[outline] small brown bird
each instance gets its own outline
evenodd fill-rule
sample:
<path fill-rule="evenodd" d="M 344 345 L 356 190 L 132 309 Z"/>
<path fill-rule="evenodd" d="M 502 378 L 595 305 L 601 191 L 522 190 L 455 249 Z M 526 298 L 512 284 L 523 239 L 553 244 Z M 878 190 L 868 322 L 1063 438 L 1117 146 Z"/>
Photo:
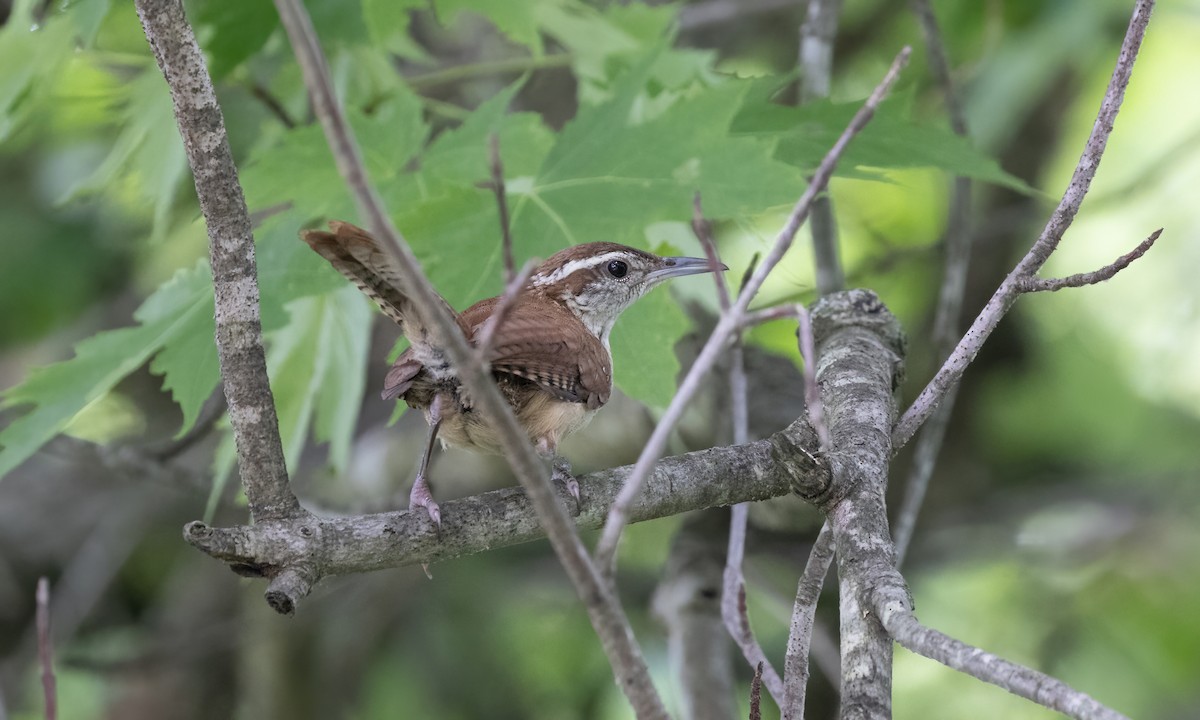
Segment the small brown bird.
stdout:
<path fill-rule="evenodd" d="M 579 499 L 578 485 L 556 453 L 559 440 L 581 428 L 609 399 L 612 387 L 612 360 L 608 337 L 620 313 L 651 289 L 671 278 L 716 270 L 706 258 L 662 257 L 615 243 L 597 242 L 574 246 L 554 254 L 536 269 L 493 335 L 487 359 L 500 390 L 539 453 L 554 460 L 555 476 Z M 487 453 L 501 453 L 500 439 L 475 408 L 453 369 L 435 329 L 422 323 L 388 258 L 368 232 L 347 222 L 330 222 L 331 232 L 310 230 L 300 233 L 304 241 L 380 306 L 384 313 L 399 324 L 412 345 L 395 360 L 385 379 L 383 399 L 399 398 L 423 412 L 431 428 L 410 496 L 410 506 L 423 506 L 434 523 L 440 525 L 440 510 L 430 493 L 426 477 L 433 441 Z M 479 301 L 461 313 L 453 313 L 468 341 L 476 345 L 484 327 L 495 310 L 498 297 Z"/>

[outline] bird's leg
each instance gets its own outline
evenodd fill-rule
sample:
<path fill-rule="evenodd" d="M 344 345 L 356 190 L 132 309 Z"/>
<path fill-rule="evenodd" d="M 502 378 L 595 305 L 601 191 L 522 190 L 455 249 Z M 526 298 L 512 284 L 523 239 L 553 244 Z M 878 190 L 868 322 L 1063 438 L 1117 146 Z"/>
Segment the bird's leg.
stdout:
<path fill-rule="evenodd" d="M 440 534 L 441 524 L 440 507 L 432 497 L 427 478 L 427 472 L 437 434 L 442 420 L 441 413 L 442 396 L 436 394 L 428 410 L 429 428 L 424 449 L 419 464 L 418 470 L 410 493 L 409 502 L 410 509 L 423 506 Z"/>
<path fill-rule="evenodd" d="M 581 512 L 581 496 L 579 483 L 571 471 L 571 464 L 567 459 L 557 454 L 557 441 L 551 436 L 544 436 L 536 442 L 536 449 L 539 455 L 550 461 L 552 469 L 552 480 L 563 485 L 570 495 L 574 498 L 576 506 L 576 516 Z"/>

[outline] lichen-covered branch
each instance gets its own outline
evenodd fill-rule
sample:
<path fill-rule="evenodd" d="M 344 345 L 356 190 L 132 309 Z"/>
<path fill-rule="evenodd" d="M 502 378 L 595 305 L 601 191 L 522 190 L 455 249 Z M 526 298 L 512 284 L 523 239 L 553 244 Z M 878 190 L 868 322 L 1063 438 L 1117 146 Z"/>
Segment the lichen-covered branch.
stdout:
<path fill-rule="evenodd" d="M 185 539 L 205 552 L 232 565 L 244 574 L 259 575 L 301 561 L 314 563 L 319 577 L 441 561 L 545 537 L 545 532 L 527 495 L 519 488 L 508 488 L 443 503 L 444 517 L 440 535 L 431 533 L 421 512 L 400 511 L 349 517 L 313 517 L 229 528 L 213 528 L 194 522 L 185 529 Z M 695 510 L 781 496 L 799 484 L 818 496 L 829 486 L 829 472 L 825 466 L 807 464 L 816 439 L 802 421 L 766 439 L 740 446 L 720 447 L 662 459 L 633 510 L 633 521 L 649 520 Z M 580 476 L 581 512 L 573 519 L 579 528 L 597 528 L 603 523 L 608 505 L 626 481 L 632 465 Z M 574 505 L 563 493 L 558 502 Z M 739 477 L 741 482 L 729 483 L 730 477 Z"/>
<path fill-rule="evenodd" d="M 884 494 L 890 457 L 890 429 L 895 416 L 894 390 L 901 379 L 905 343 L 899 324 L 873 293 L 861 289 L 823 297 L 813 308 L 812 317 L 817 354 L 816 375 L 826 410 L 831 446 L 825 454 L 833 474 L 833 492 L 819 504 L 826 511 L 835 545 L 839 579 L 842 657 L 841 718 L 890 718 L 892 643 L 877 618 L 867 612 L 862 600 L 881 573 L 895 572 L 892 541 L 888 530 Z"/>

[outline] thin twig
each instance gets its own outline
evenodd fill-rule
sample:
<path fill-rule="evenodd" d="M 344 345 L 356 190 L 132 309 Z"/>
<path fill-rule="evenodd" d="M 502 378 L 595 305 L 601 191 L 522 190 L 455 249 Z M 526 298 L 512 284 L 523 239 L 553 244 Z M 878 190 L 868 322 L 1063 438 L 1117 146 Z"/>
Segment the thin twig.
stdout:
<path fill-rule="evenodd" d="M 1039 237 L 1025 256 L 1004 280 L 939 370 L 893 428 L 893 452 L 904 446 L 933 412 L 952 385 L 957 383 L 984 343 L 1021 294 L 1020 283 L 1036 274 L 1056 248 L 1075 217 L 1095 175 L 1124 96 L 1155 2 L 1151 0 L 1137 0 L 1115 67 L 1091 133 L 1067 188 Z"/>
<path fill-rule="evenodd" d="M 198 417 L 190 430 L 182 436 L 170 440 L 155 447 L 146 448 L 144 452 L 149 456 L 160 461 L 168 461 L 178 456 L 209 435 L 214 428 L 216 423 L 224 416 L 228 406 L 223 392 L 218 388 L 204 404 L 201 409 Z"/>
<path fill-rule="evenodd" d="M 459 330 L 446 305 L 435 292 L 368 181 L 359 148 L 338 101 L 308 13 L 299 0 L 276 0 L 276 5 L 299 62 L 316 111 L 340 171 L 369 226 L 373 230 L 417 308 L 422 322 L 438 331 L 442 343 L 472 400 L 501 438 L 506 457 L 534 507 L 554 549 L 580 597 L 611 664 L 615 678 L 639 717 L 667 719 L 667 713 L 653 685 L 649 672 L 620 603 L 592 563 L 564 507 L 560 505 L 546 469 L 483 364 Z"/>
<path fill-rule="evenodd" d="M 764 650 L 753 633 L 746 604 L 746 586 L 742 569 L 748 516 L 748 503 L 740 503 L 731 508 L 731 524 L 722 589 L 721 612 L 723 621 L 731 636 L 750 665 L 765 668 L 763 675 L 768 691 L 778 704 L 783 705 L 783 681 L 768 659 Z"/>
<path fill-rule="evenodd" d="M 305 513 L 290 488 L 262 344 L 258 286 L 252 228 L 217 99 L 203 57 L 179 0 L 136 0 L 136 8 L 158 64 L 167 81 L 209 237 L 209 251 L 214 285 L 216 338 L 220 370 L 237 448 L 239 471 L 254 521 L 300 517 Z"/>
<path fill-rule="evenodd" d="M 783 720 L 802 720 L 810 672 L 809 658 L 817 603 L 834 556 L 833 536 L 827 520 L 814 541 L 806 565 L 798 583 L 792 614 L 785 658 L 784 681 L 784 700 L 781 710 Z"/>
<path fill-rule="evenodd" d="M 730 572 L 730 568 L 734 566 L 734 560 L 728 558 L 724 578 L 722 596 L 722 617 L 731 636 L 739 647 L 750 666 L 763 667 L 762 679 L 769 693 L 778 705 L 783 703 L 783 682 L 781 677 L 771 664 L 763 649 L 754 636 L 750 623 L 746 605 L 746 590 L 744 582 L 740 576 L 742 556 L 740 551 L 735 563 L 739 571 L 735 574 Z M 732 512 L 746 513 L 748 508 L 743 505 L 733 507 Z M 734 533 L 731 532 L 730 539 L 731 546 L 735 543 Z"/>
<path fill-rule="evenodd" d="M 1163 231 L 1161 227 L 1139 244 L 1135 249 L 1120 257 L 1112 263 L 1094 271 L 1058 278 L 1025 277 L 1020 279 L 1018 286 L 1021 292 L 1053 292 L 1066 288 L 1077 288 L 1095 284 L 1108 280 L 1142 256 L 1152 247 Z"/>
<path fill-rule="evenodd" d="M 934 660 L 954 669 L 1078 720 L 1128 720 L 1125 716 L 1055 678 L 1004 659 L 921 624 L 913 614 L 905 589 L 888 586 L 885 592 L 875 593 L 874 609 L 885 629 L 898 644 L 912 652 Z"/>
<path fill-rule="evenodd" d="M 503 324 L 539 264 L 538 259 L 529 259 L 517 274 L 508 280 L 508 284 L 499 298 L 476 341 L 476 351 L 480 358 L 486 363 L 495 334 Z"/>
<path fill-rule="evenodd" d="M 910 56 L 911 48 L 905 47 L 897 56 L 886 75 L 854 117 L 822 161 L 809 186 L 796 204 L 770 251 L 743 289 L 730 311 L 723 316 L 713 331 L 646 444 L 627 484 L 611 509 L 595 551 L 599 566 L 611 577 L 614 570 L 617 545 L 632 506 L 655 463 L 664 451 L 669 435 L 682 416 L 685 407 L 699 389 L 704 376 L 709 372 L 729 339 L 740 326 L 747 307 L 770 273 L 793 243 L 796 233 L 806 217 L 816 196 L 826 185 L 847 145 L 867 124 Z"/>
<path fill-rule="evenodd" d="M 792 304 L 774 306 L 747 313 L 742 317 L 741 328 L 748 328 L 768 322 L 782 319 L 795 317 L 795 310 Z"/>
<path fill-rule="evenodd" d="M 718 303 L 723 312 L 728 311 L 731 304 L 730 295 L 722 269 L 724 265 L 720 260 L 719 253 L 712 232 L 711 222 L 704 217 L 701 200 L 701 194 L 697 191 L 693 198 L 693 217 L 691 223 L 694 233 L 700 242 L 713 272 L 711 273 L 716 287 Z"/>
<path fill-rule="evenodd" d="M 807 686 L 809 677 L 808 658 L 817 601 L 834 554 L 833 536 L 827 520 L 816 539 L 799 582 L 792 615 L 784 671 L 784 698 L 780 706 L 785 719 L 799 720 L 803 718 Z M 816 353 L 811 319 L 807 310 L 802 304 L 796 304 L 794 310 L 798 323 L 798 343 L 804 364 L 805 407 L 808 419 L 819 440 L 820 451 L 825 454 L 831 449 L 830 432 L 824 416 L 824 408 L 815 374 Z"/>
<path fill-rule="evenodd" d="M 935 312 L 932 336 L 938 365 L 949 356 L 961 335 L 959 327 L 970 259 L 972 239 L 970 220 L 971 180 L 960 175 L 954 179 L 943 246 L 945 251 L 943 275 Z M 897 566 L 902 565 L 913 534 L 918 516 L 943 443 L 953 409 L 956 390 L 956 385 L 943 399 L 939 408 L 922 430 L 905 486 L 905 493 L 898 513 L 894 532 Z M 912 8 L 920 23 L 927 50 L 930 69 L 942 91 L 951 127 L 961 137 L 968 136 L 965 115 L 951 76 L 949 63 L 936 18 L 929 0 L 913 0 Z"/>
<path fill-rule="evenodd" d="M 761 662 L 755 666 L 755 672 L 751 682 L 750 693 L 750 703 L 749 720 L 761 720 L 761 688 L 763 676 L 764 664 Z"/>
<path fill-rule="evenodd" d="M 501 228 L 503 255 L 505 274 L 505 284 L 512 284 L 516 271 L 508 207 L 506 197 L 506 190 L 502 160 L 500 154 L 498 134 L 492 133 L 489 137 L 489 147 L 490 165 L 492 177 L 491 186 L 497 202 L 499 220 Z"/>
<path fill-rule="evenodd" d="M 409 86 L 415 89 L 448 84 L 471 78 L 510 73 L 521 73 L 534 70 L 564 67 L 570 64 L 574 58 L 571 54 L 562 53 L 539 56 L 529 56 L 467 64 L 450 67 L 422 74 L 409 76 L 404 79 Z"/>
<path fill-rule="evenodd" d="M 293 129 L 297 126 L 295 121 L 275 96 L 260 81 L 255 81 L 250 84 L 249 89 L 252 96 L 264 105 L 270 114 L 274 117 L 287 129 Z"/>
<path fill-rule="evenodd" d="M 44 702 L 44 716 L 46 720 L 57 720 L 57 711 L 56 679 L 53 667 L 53 643 L 50 627 L 50 589 L 48 577 L 40 577 L 36 587 L 36 619 L 39 659 Z"/>
<path fill-rule="evenodd" d="M 730 525 L 721 595 L 721 616 L 725 626 L 749 663 L 757 668 L 756 677 L 761 681 L 764 663 L 767 667 L 768 688 L 778 703 L 782 697 L 782 681 L 766 659 L 766 654 L 752 631 L 746 604 L 746 586 L 743 568 L 745 542 L 747 533 L 749 507 L 747 503 L 739 503 L 731 508 Z M 741 332 L 736 332 L 733 339 L 729 376 L 734 445 L 741 445 L 748 441 L 748 416 L 747 383 Z M 711 225 L 703 215 L 700 193 L 694 195 L 692 227 L 714 269 L 723 268 L 711 230 Z M 721 272 L 713 272 L 718 300 L 724 314 L 728 314 L 731 307 L 728 287 Z"/>
<path fill-rule="evenodd" d="M 829 430 L 825 421 L 823 405 L 815 376 L 816 355 L 811 321 L 807 308 L 798 303 L 794 308 L 798 323 L 798 345 L 804 361 L 803 374 L 805 385 L 806 412 L 809 420 L 820 441 L 820 450 L 824 452 L 829 450 L 830 446 Z"/>

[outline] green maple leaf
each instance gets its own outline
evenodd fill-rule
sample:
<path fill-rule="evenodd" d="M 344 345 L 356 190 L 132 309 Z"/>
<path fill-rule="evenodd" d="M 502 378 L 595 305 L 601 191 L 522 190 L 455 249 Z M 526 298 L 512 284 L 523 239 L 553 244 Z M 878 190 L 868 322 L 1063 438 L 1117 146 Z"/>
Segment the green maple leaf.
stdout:
<path fill-rule="evenodd" d="M 180 271 L 145 301 L 135 313 L 136 326 L 100 333 L 77 344 L 75 358 L 31 371 L 26 381 L 4 393 L 4 408 L 30 404 L 35 406 L 0 432 L 0 476 L 4 476 L 65 427 L 76 414 L 111 390 L 120 380 L 169 345 L 169 351 L 160 355 L 151 369 L 165 374 L 164 384 L 181 404 L 186 424 L 193 422 L 201 405 L 218 382 L 213 332 L 213 309 L 211 277 L 206 263 L 201 263 L 192 269 Z"/>

